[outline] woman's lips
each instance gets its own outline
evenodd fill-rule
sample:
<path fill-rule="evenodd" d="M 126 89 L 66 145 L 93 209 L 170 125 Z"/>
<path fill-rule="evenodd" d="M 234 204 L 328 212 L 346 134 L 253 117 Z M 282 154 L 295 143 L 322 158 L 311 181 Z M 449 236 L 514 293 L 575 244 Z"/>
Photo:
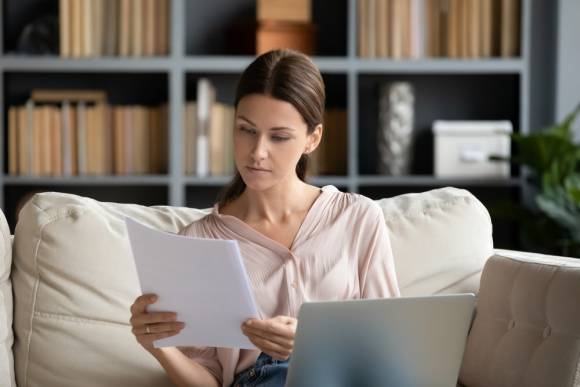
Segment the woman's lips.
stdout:
<path fill-rule="evenodd" d="M 250 167 L 247 167 L 248 170 L 252 173 L 260 174 L 265 173 L 271 172 L 268 170 L 262 169 Z"/>

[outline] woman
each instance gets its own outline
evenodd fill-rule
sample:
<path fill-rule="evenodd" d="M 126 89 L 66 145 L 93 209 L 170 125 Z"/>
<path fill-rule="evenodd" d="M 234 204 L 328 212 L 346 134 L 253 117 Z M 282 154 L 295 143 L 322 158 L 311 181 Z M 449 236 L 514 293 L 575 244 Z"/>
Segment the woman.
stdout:
<path fill-rule="evenodd" d="M 313 301 L 395 297 L 399 295 L 389 239 L 381 210 L 374 202 L 360 195 L 340 192 L 332 185 L 320 189 L 305 182 L 308 155 L 316 149 L 322 137 L 325 94 L 323 81 L 320 72 L 307 56 L 288 50 L 277 50 L 261 55 L 244 72 L 239 82 L 235 102 L 234 148 L 237 173 L 210 215 L 187 226 L 180 234 L 191 236 L 238 240 L 246 268 L 262 318 L 245 321 L 240 329 L 261 351 L 220 348 L 153 348 L 152 341 L 177 334 L 185 326 L 171 313 L 147 313 L 147 306 L 155 301 L 154 295 L 144 295 L 136 299 L 131 309 L 133 331 L 139 343 L 159 361 L 175 384 L 185 386 L 284 386 L 288 360 L 292 352 L 299 307 L 304 301 Z"/>

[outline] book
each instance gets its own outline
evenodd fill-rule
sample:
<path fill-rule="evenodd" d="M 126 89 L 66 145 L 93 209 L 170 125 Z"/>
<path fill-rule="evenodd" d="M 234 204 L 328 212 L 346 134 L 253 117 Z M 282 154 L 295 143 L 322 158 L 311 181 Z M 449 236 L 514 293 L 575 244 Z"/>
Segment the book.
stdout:
<path fill-rule="evenodd" d="M 105 0 L 104 9 L 105 9 L 104 32 L 104 44 L 103 55 L 108 56 L 116 56 L 118 53 L 118 45 L 119 41 L 118 37 L 119 31 L 119 23 L 120 0 Z"/>
<path fill-rule="evenodd" d="M 71 57 L 72 53 L 71 36 L 72 38 L 71 29 L 71 18 L 71 0 L 59 0 L 59 49 L 61 57 Z"/>
<path fill-rule="evenodd" d="M 159 107 L 160 137 L 160 156 L 160 173 L 167 173 L 167 168 L 169 149 L 169 132 L 168 128 L 169 124 L 168 115 L 168 103 L 164 103 Z"/>
<path fill-rule="evenodd" d="M 196 175 L 196 147 L 197 129 L 196 131 L 197 123 L 197 106 L 196 102 L 187 102 L 185 111 L 184 128 L 185 132 L 184 137 L 185 174 Z"/>
<path fill-rule="evenodd" d="M 61 107 L 60 116 L 61 114 L 62 142 L 61 146 L 63 155 L 63 176 L 69 176 L 73 175 L 73 171 L 72 144 L 73 140 L 72 129 L 72 118 L 70 102 L 64 101 Z"/>
<path fill-rule="evenodd" d="M 87 114 L 87 110 L 86 105 L 84 101 L 79 101 L 77 105 L 77 124 L 76 122 L 77 130 L 77 170 L 79 175 L 83 175 L 87 174 L 87 167 L 86 142 L 86 134 L 87 130 L 86 126 Z"/>
<path fill-rule="evenodd" d="M 131 24 L 132 28 L 131 35 L 131 55 L 136 57 L 143 56 L 143 10 L 144 8 L 143 4 L 143 0 L 133 0 L 131 4 L 131 17 L 132 21 Z"/>
<path fill-rule="evenodd" d="M 256 17 L 258 21 L 270 20 L 275 21 L 287 21 L 309 23 L 312 21 L 312 7 L 311 0 L 256 0 Z"/>
<path fill-rule="evenodd" d="M 392 23 L 391 42 L 390 46 L 391 52 L 391 57 L 395 59 L 399 59 L 403 58 L 404 30 L 405 26 L 404 16 L 404 12 L 405 0 L 392 0 L 392 8 L 391 17 Z"/>
<path fill-rule="evenodd" d="M 224 160 L 225 129 L 224 111 L 225 109 L 223 103 L 215 102 L 211 108 L 211 120 L 209 129 L 210 159 L 210 175 L 215 176 L 220 176 L 224 174 L 225 169 Z"/>
<path fill-rule="evenodd" d="M 11 175 L 17 175 L 19 171 L 18 148 L 19 139 L 18 138 L 19 133 L 18 120 L 18 108 L 14 106 L 10 106 L 8 112 L 8 157 L 9 155 L 8 164 L 8 173 Z"/>
<path fill-rule="evenodd" d="M 170 4 L 169 0 L 156 0 L 157 12 L 157 25 L 156 44 L 155 55 L 167 55 L 169 52 L 169 26 Z"/>
<path fill-rule="evenodd" d="M 210 80 L 206 78 L 199 78 L 197 85 L 197 125 L 196 154 L 197 158 L 196 163 L 196 171 L 198 176 L 207 176 L 210 172 L 209 133 L 209 129 L 211 121 L 211 115 L 212 107 L 216 99 L 216 94 L 215 89 Z"/>
<path fill-rule="evenodd" d="M 411 12 L 411 57 L 415 59 L 425 58 L 426 54 L 426 29 L 428 24 L 427 17 L 426 0 L 411 0 L 410 4 Z"/>
<path fill-rule="evenodd" d="M 51 160 L 51 174 L 54 176 L 63 176 L 63 160 L 62 137 L 62 131 L 60 109 L 56 106 L 50 106 L 51 132 L 51 148 L 50 152 Z"/>
<path fill-rule="evenodd" d="M 157 23 L 158 15 L 156 15 L 156 0 L 144 0 L 143 7 L 144 5 L 144 53 L 143 51 L 144 56 L 151 56 L 155 55 L 156 36 L 158 27 Z"/>
<path fill-rule="evenodd" d="M 361 58 L 365 58 L 369 56 L 368 37 L 368 20 L 369 16 L 368 9 L 368 0 L 358 0 L 358 43 L 359 55 Z"/>
<path fill-rule="evenodd" d="M 513 57 L 519 55 L 520 27 L 520 5 L 519 0 L 502 0 L 501 7 L 501 57 Z"/>
<path fill-rule="evenodd" d="M 103 56 L 104 52 L 103 45 L 104 47 L 104 42 L 103 35 L 105 31 L 104 28 L 105 18 L 104 11 L 104 0 L 91 0 L 92 7 L 93 29 L 92 28 L 93 36 L 93 42 L 92 40 L 93 48 L 93 56 L 99 57 Z"/>
<path fill-rule="evenodd" d="M 377 30 L 376 19 L 376 2 L 379 0 L 367 0 L 367 11 L 368 15 L 366 19 L 368 29 L 366 34 L 368 42 L 367 43 L 367 51 L 368 49 L 367 58 L 376 58 L 376 34 Z"/>
<path fill-rule="evenodd" d="M 29 104 L 27 104 L 18 108 L 18 175 L 31 175 L 31 169 L 30 171 L 31 162 L 31 123 L 29 120 Z"/>
<path fill-rule="evenodd" d="M 92 57 L 94 54 L 94 19 L 92 15 L 94 11 L 93 9 L 92 0 L 83 0 L 81 4 L 82 24 L 82 42 L 81 46 L 82 52 L 81 57 Z"/>
<path fill-rule="evenodd" d="M 391 23 L 390 18 L 390 4 L 391 0 L 376 0 L 376 24 L 377 28 L 376 45 L 376 55 L 383 58 L 389 56 L 390 32 L 390 27 Z"/>
<path fill-rule="evenodd" d="M 492 27 L 493 29 L 493 0 L 480 0 L 480 8 L 481 20 L 480 31 L 481 35 L 480 36 L 481 56 L 487 58 L 491 57 L 493 52 L 492 50 L 493 36 Z"/>
<path fill-rule="evenodd" d="M 426 3 L 426 29 L 428 32 L 426 45 L 427 43 L 426 55 L 430 57 L 437 57 L 442 56 L 441 47 L 441 5 L 440 0 L 428 0 Z"/>
<path fill-rule="evenodd" d="M 74 58 L 81 58 L 83 55 L 83 51 L 82 47 L 84 38 L 83 35 L 84 30 L 83 27 L 83 18 L 82 5 L 85 0 L 70 0 L 71 16 L 71 56 Z"/>

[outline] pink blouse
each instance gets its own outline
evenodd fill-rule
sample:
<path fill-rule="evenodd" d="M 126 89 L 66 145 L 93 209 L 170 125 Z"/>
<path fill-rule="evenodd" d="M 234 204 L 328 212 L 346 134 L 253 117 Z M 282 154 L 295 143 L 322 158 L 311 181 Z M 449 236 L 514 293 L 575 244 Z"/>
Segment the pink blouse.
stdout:
<path fill-rule="evenodd" d="M 370 199 L 357 194 L 340 192 L 333 186 L 325 186 L 307 214 L 297 233 L 290 249 L 258 232 L 234 216 L 220 214 L 216 203 L 211 214 L 189 225 L 179 233 L 183 235 L 206 238 L 233 239 L 237 240 L 262 318 L 269 318 L 281 315 L 296 317 L 302 302 L 317 301 L 396 297 L 400 296 L 388 232 L 380 207 Z M 182 352 L 204 366 L 218 378 L 224 387 L 231 385 L 235 375 L 253 365 L 259 355 L 260 351 L 207 347 L 181 347 Z"/>

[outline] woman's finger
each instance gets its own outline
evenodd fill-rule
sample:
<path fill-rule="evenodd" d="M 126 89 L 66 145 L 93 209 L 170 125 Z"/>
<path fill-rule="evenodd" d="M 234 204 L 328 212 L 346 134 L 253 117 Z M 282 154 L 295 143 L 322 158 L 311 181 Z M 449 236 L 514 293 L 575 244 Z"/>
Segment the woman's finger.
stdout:
<path fill-rule="evenodd" d="M 244 326 L 242 330 L 244 334 L 259 337 L 265 340 L 271 341 L 283 347 L 288 348 L 292 348 L 293 346 L 294 340 L 278 334 L 258 329 L 251 328 Z"/>
<path fill-rule="evenodd" d="M 131 325 L 138 326 L 147 324 L 151 324 L 169 322 L 173 322 L 177 319 L 177 314 L 173 312 L 148 312 L 150 313 L 145 313 L 134 315 L 130 320 Z"/>
<path fill-rule="evenodd" d="M 130 309 L 132 314 L 136 314 L 143 313 L 146 311 L 148 305 L 150 305 L 156 302 L 157 298 L 158 297 L 154 294 L 145 294 L 138 297 L 133 304 Z"/>
<path fill-rule="evenodd" d="M 277 321 L 272 319 L 264 320 L 253 319 L 245 322 L 244 326 L 254 332 L 264 332 L 262 335 L 270 333 L 271 334 L 293 340 L 295 335 L 295 326 Z"/>
<path fill-rule="evenodd" d="M 276 357 L 277 359 L 284 360 L 288 358 L 291 354 L 291 350 L 283 347 L 279 345 L 268 340 L 262 338 L 258 336 L 248 336 L 251 342 L 258 347 L 261 351 L 266 353 L 273 357 Z"/>
<path fill-rule="evenodd" d="M 141 335 L 149 334 L 153 334 L 174 331 L 180 331 L 184 328 L 185 324 L 182 322 L 174 322 L 172 323 L 165 323 L 149 324 L 142 326 L 140 326 L 133 328 L 133 333 Z"/>

